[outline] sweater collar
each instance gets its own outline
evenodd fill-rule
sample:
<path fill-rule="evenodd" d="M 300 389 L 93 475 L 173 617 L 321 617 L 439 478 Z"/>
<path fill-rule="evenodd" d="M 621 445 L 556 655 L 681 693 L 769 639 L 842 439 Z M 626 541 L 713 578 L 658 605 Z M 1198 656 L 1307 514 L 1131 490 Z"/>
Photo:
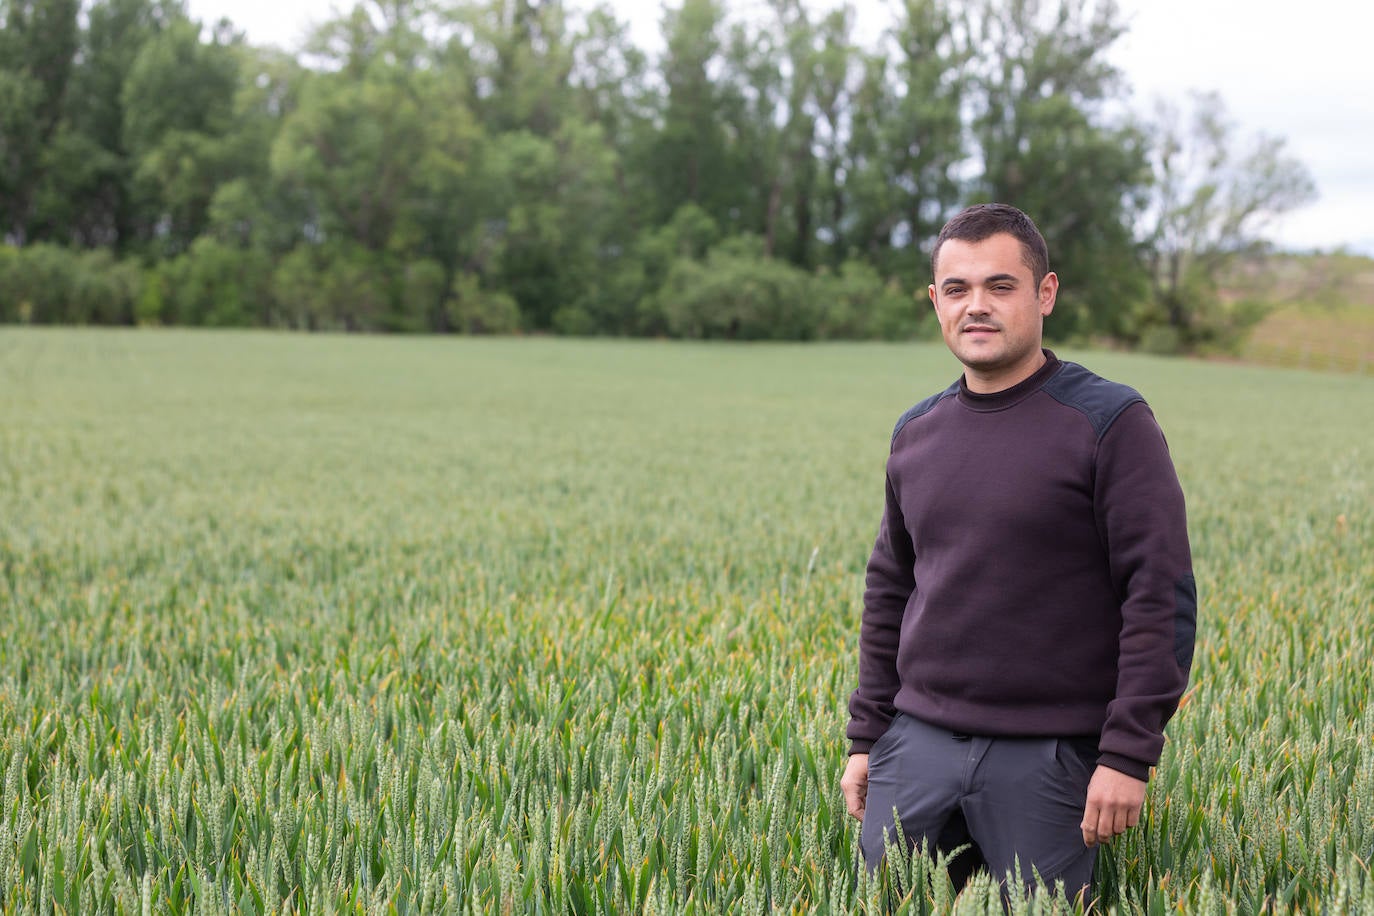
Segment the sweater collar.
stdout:
<path fill-rule="evenodd" d="M 996 392 L 986 394 L 973 392 L 968 388 L 965 377 L 961 375 L 958 384 L 958 398 L 963 405 L 976 411 L 992 411 L 1004 409 L 1018 403 L 1041 388 L 1063 365 L 1051 350 L 1042 348 L 1046 361 L 1034 374 L 1012 387 Z"/>

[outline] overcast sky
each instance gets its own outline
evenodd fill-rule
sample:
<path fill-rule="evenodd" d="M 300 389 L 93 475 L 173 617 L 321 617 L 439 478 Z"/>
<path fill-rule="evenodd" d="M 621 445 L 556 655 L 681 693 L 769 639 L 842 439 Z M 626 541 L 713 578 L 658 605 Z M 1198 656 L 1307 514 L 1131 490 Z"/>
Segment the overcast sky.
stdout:
<path fill-rule="evenodd" d="M 1320 195 L 1316 203 L 1286 216 L 1269 235 L 1280 244 L 1299 248 L 1347 246 L 1374 255 L 1374 48 L 1370 42 L 1374 8 L 1341 0 L 1309 0 L 1299 3 L 1270 0 L 1118 0 L 1130 27 L 1111 55 L 1125 73 L 1141 111 L 1159 96 L 1182 103 L 1191 89 L 1219 91 L 1242 137 L 1263 133 L 1281 136 L 1314 177 Z M 258 43 L 296 48 L 312 23 L 330 17 L 331 11 L 351 7 L 349 0 L 188 0 L 192 15 L 207 22 L 225 15 Z M 611 0 L 643 48 L 659 48 L 660 0 Z M 855 0 L 861 36 L 875 35 L 888 23 L 894 0 Z M 733 11 L 759 6 L 758 0 L 725 0 Z M 811 0 L 815 9 L 838 5 L 827 0 Z"/>

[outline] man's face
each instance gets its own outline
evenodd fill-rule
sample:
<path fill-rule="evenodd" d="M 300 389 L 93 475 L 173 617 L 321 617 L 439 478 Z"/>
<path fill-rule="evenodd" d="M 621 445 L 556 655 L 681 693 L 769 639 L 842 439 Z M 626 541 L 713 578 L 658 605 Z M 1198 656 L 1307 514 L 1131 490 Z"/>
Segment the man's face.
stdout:
<path fill-rule="evenodd" d="M 966 380 L 971 390 L 984 394 L 1005 389 L 1029 377 L 1041 364 L 1042 320 L 1053 310 L 1059 282 L 1051 271 L 1036 285 L 1030 268 L 1023 261 L 1021 244 L 1010 234 L 1000 233 L 979 242 L 948 240 L 938 251 L 935 282 L 928 287 L 947 346 L 967 369 Z"/>

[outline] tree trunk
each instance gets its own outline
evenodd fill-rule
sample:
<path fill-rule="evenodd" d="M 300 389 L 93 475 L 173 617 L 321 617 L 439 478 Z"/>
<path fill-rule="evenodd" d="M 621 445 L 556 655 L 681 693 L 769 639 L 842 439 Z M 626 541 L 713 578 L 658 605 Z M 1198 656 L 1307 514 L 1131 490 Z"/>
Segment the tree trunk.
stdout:
<path fill-rule="evenodd" d="M 770 189 L 765 228 L 765 256 L 769 258 L 773 257 L 775 249 L 776 239 L 777 218 L 781 207 L 782 195 L 782 188 L 780 179 L 775 178 Z"/>

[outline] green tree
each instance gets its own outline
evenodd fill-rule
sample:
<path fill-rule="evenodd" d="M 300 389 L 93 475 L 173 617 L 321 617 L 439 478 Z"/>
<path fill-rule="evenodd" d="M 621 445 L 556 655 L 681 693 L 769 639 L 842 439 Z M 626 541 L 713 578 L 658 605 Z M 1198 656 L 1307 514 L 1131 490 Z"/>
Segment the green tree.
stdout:
<path fill-rule="evenodd" d="M 223 139 L 218 152 L 232 178 L 218 185 L 209 203 L 206 234 L 241 247 L 252 247 L 276 254 L 290 249 L 302 233 L 301 202 L 272 174 L 271 149 L 286 119 L 299 107 L 302 87 L 308 73 L 291 55 L 272 49 L 261 49 L 245 45 L 237 47 L 240 79 L 233 101 L 233 127 Z"/>
<path fill-rule="evenodd" d="M 684 204 L 697 204 L 722 226 L 732 226 L 741 195 L 732 168 L 732 159 L 721 110 L 721 90 L 710 73 L 721 65 L 723 12 L 717 0 L 683 0 L 679 7 L 665 9 L 663 27 L 666 48 L 659 66 L 666 90 L 661 127 L 649 157 L 655 205 L 654 224 L 663 224 Z"/>
<path fill-rule="evenodd" d="M 584 195 L 593 212 L 575 215 L 581 219 L 594 222 L 583 230 L 596 232 L 596 245 L 587 252 L 591 265 L 583 271 L 578 294 L 554 312 L 554 328 L 566 333 L 634 334 L 640 330 L 641 306 L 663 278 L 645 260 L 640 241 L 653 234 L 657 208 L 653 182 L 657 174 L 651 158 L 656 141 L 660 99 L 651 86 L 648 57 L 630 41 L 628 27 L 603 6 L 592 10 L 573 38 L 573 68 L 569 78 L 575 104 L 569 117 L 597 128 L 608 151 L 596 201 Z"/>
<path fill-rule="evenodd" d="M 374 252 L 386 249 L 410 207 L 421 200 L 421 189 L 433 170 L 451 166 L 451 159 L 464 156 L 469 138 L 462 99 L 448 96 L 441 81 L 415 79 L 403 69 L 378 60 L 358 80 L 343 72 L 315 74 L 305 83 L 299 106 L 285 120 L 271 150 L 272 174 L 302 207 L 302 231 L 314 238 L 347 238 Z"/>
<path fill-rule="evenodd" d="M 728 128 L 731 169 L 727 174 L 734 178 L 733 230 L 762 236 L 765 257 L 782 256 L 801 267 L 811 267 L 817 228 L 813 209 L 817 183 L 815 90 L 819 34 L 806 8 L 797 0 L 769 0 L 770 20 L 757 26 L 746 21 L 733 25 L 723 57 L 723 73 L 719 83 L 719 116 Z"/>
<path fill-rule="evenodd" d="M 501 252 L 487 278 L 518 301 L 524 327 L 541 330 L 554 329 L 555 317 L 562 308 L 579 304 L 605 264 L 603 241 L 607 235 L 606 220 L 615 216 L 605 205 L 614 198 L 615 157 L 597 126 L 570 119 L 552 140 L 526 132 L 507 133 L 496 140 L 489 177 L 504 195 L 501 218 L 488 225 L 486 237 Z M 561 322 L 567 331 L 586 322 L 574 315 L 565 315 Z"/>
<path fill-rule="evenodd" d="M 650 170 L 643 161 L 658 113 L 659 99 L 649 83 L 651 72 L 647 54 L 632 43 L 627 23 L 617 19 L 609 7 L 603 5 L 592 9 L 574 38 L 572 49 L 573 62 L 569 81 L 577 112 L 585 119 L 599 124 L 606 140 L 616 151 L 621 162 L 617 172 L 617 187 L 622 197 L 635 199 L 626 212 L 637 225 L 641 221 L 642 199 L 645 189 L 643 179 Z"/>
<path fill-rule="evenodd" d="M 1145 241 L 1152 293 L 1150 307 L 1141 318 L 1139 334 L 1150 337 L 1160 349 L 1232 344 L 1261 314 L 1224 305 L 1218 295 L 1218 281 L 1235 260 L 1262 249 L 1262 233 L 1279 216 L 1314 199 L 1316 188 L 1306 168 L 1286 151 L 1283 139 L 1261 135 L 1241 144 L 1218 95 L 1207 93 L 1194 95 L 1186 117 L 1176 106 L 1161 102 L 1151 127 L 1154 182 L 1146 216 Z"/>
<path fill-rule="evenodd" d="M 434 47 L 425 37 L 426 31 L 438 28 L 442 23 L 429 4 L 421 0 L 358 0 L 348 12 L 321 23 L 308 38 L 306 44 L 306 59 L 320 65 L 319 69 L 341 72 L 356 80 L 362 78 L 374 63 L 381 61 L 407 72 L 425 69 L 434 63 Z"/>
<path fill-rule="evenodd" d="M 1267 219 L 1311 195 L 1310 182 L 1272 139 L 1238 154 L 1217 105 L 1181 128 L 1176 115 L 1153 125 L 1127 125 L 1108 116 L 1124 86 L 1105 55 L 1125 27 L 1114 4 L 1074 0 L 899 0 L 892 26 L 873 45 L 859 46 L 850 3 L 768 0 L 736 16 L 722 0 L 675 0 L 662 15 L 663 51 L 650 58 L 606 4 L 589 8 L 562 0 L 360 0 L 318 28 L 298 55 L 249 46 L 227 21 L 204 29 L 174 0 L 0 0 L 0 238 L 21 248 L 4 258 L 8 277 L 82 277 L 4 304 L 8 319 L 252 323 L 356 330 L 666 334 L 758 337 L 905 336 L 924 331 L 907 290 L 925 286 L 930 245 L 943 220 L 964 203 L 998 198 L 1026 208 L 1044 229 L 1064 284 L 1050 333 L 1061 338 L 1101 335 L 1179 347 L 1209 346 L 1232 336 L 1249 315 L 1219 304 L 1215 280 L 1238 252 L 1252 249 Z M 100 273 L 110 274 L 111 307 L 93 306 Z M 62 245 L 111 253 L 64 259 Z"/>
<path fill-rule="evenodd" d="M 52 163 L 37 186 L 36 232 L 44 238 L 84 247 L 108 246 L 123 255 L 151 235 L 156 219 L 142 208 L 134 189 L 135 158 L 128 153 L 125 135 L 126 114 L 124 92 L 128 76 L 145 44 L 173 22 L 183 21 L 186 15 L 179 0 L 99 0 L 85 8 L 83 28 L 60 123 L 47 149 Z"/>
<path fill-rule="evenodd" d="M 323 238 L 352 238 L 377 251 L 386 245 L 395 222 L 396 210 L 418 155 L 417 145 L 422 129 L 418 107 L 408 95 L 401 80 L 378 69 L 371 80 L 351 78 L 347 72 L 316 74 L 304 85 L 300 107 L 288 117 L 274 143 L 271 160 L 274 177 L 303 204 L 306 234 Z"/>
<path fill-rule="evenodd" d="M 863 56 L 863 76 L 852 105 L 851 173 L 848 179 L 850 214 L 845 234 L 853 252 L 875 264 L 886 275 L 911 278 L 928 276 L 928 245 L 959 200 L 958 168 L 966 157 L 962 117 L 967 89 L 964 74 L 966 52 L 959 46 L 953 16 L 941 0 L 905 0 L 899 21 L 885 39 L 884 49 Z"/>
<path fill-rule="evenodd" d="M 569 78 L 575 64 L 575 50 L 562 0 L 471 0 L 455 5 L 448 17 L 460 32 L 449 48 L 449 63 L 460 63 L 468 84 L 468 94 L 478 120 L 490 134 L 523 130 L 544 138 L 556 133 L 573 101 Z"/>
<path fill-rule="evenodd" d="M 848 179 L 853 170 L 850 139 L 850 128 L 858 77 L 863 73 L 860 51 L 853 38 L 854 9 L 846 6 L 829 12 L 821 19 L 816 31 L 816 47 L 812 64 L 817 156 L 821 164 L 815 192 L 817 235 L 828 247 L 828 263 L 834 267 L 849 259 L 851 228 Z"/>
<path fill-rule="evenodd" d="M 1148 180 L 1144 138 L 1130 126 L 1108 124 L 1103 105 L 1121 89 L 1120 74 L 1107 59 L 1107 52 L 1126 27 L 1113 3 L 1092 4 L 1082 0 L 989 0 L 976 7 L 971 19 L 969 64 L 976 71 L 973 130 L 984 163 L 973 189 L 973 199 L 1013 203 L 1035 218 L 1049 244 L 1054 268 L 1063 279 L 1059 303 L 1046 331 L 1056 337 L 1122 333 L 1146 289 L 1132 229 L 1138 193 Z"/>
<path fill-rule="evenodd" d="M 123 140 L 134 165 L 133 184 L 148 221 L 141 230 L 160 250 L 173 255 L 185 251 L 207 226 L 210 203 L 218 186 L 234 177 L 235 158 L 229 136 L 235 127 L 234 102 L 239 80 L 239 58 L 234 48 L 242 41 L 225 24 L 213 31 L 209 42 L 202 42 L 200 25 L 178 18 L 144 43 L 131 66 L 122 90 Z"/>
<path fill-rule="evenodd" d="M 46 171 L 61 160 L 48 152 L 61 123 L 72 69 L 78 46 L 77 0 L 0 0 L 0 237 L 22 244 L 33 234 L 35 198 Z"/>
<path fill-rule="evenodd" d="M 275 199 L 289 206 L 295 239 L 306 248 L 330 248 L 296 256 L 280 273 L 299 292 L 296 280 L 348 256 L 342 252 L 372 252 L 361 256 L 397 292 L 382 310 L 356 309 L 352 323 L 371 322 L 395 330 L 451 330 L 443 298 L 417 293 L 420 288 L 445 290 L 459 272 L 488 264 L 493 256 L 476 236 L 495 209 L 498 195 L 483 172 L 487 141 L 474 117 L 460 58 L 422 44 L 422 13 L 412 4 L 358 6 L 348 17 L 323 25 L 312 39 L 313 52 L 329 62 L 333 70 L 309 72 L 290 95 L 291 105 L 275 135 L 269 160 Z M 286 306 L 294 324 L 325 322 L 324 306 L 308 295 L 311 307 Z"/>
<path fill-rule="evenodd" d="M 620 289 L 615 290 L 630 299 L 629 307 L 636 313 L 632 328 L 637 332 L 652 335 L 665 335 L 669 333 L 669 322 L 663 308 L 665 287 L 669 273 L 679 261 L 703 261 L 710 250 L 721 240 L 720 226 L 702 208 L 694 204 L 684 204 L 666 225 L 642 233 L 636 241 L 632 271 L 624 271 L 617 277 Z"/>

